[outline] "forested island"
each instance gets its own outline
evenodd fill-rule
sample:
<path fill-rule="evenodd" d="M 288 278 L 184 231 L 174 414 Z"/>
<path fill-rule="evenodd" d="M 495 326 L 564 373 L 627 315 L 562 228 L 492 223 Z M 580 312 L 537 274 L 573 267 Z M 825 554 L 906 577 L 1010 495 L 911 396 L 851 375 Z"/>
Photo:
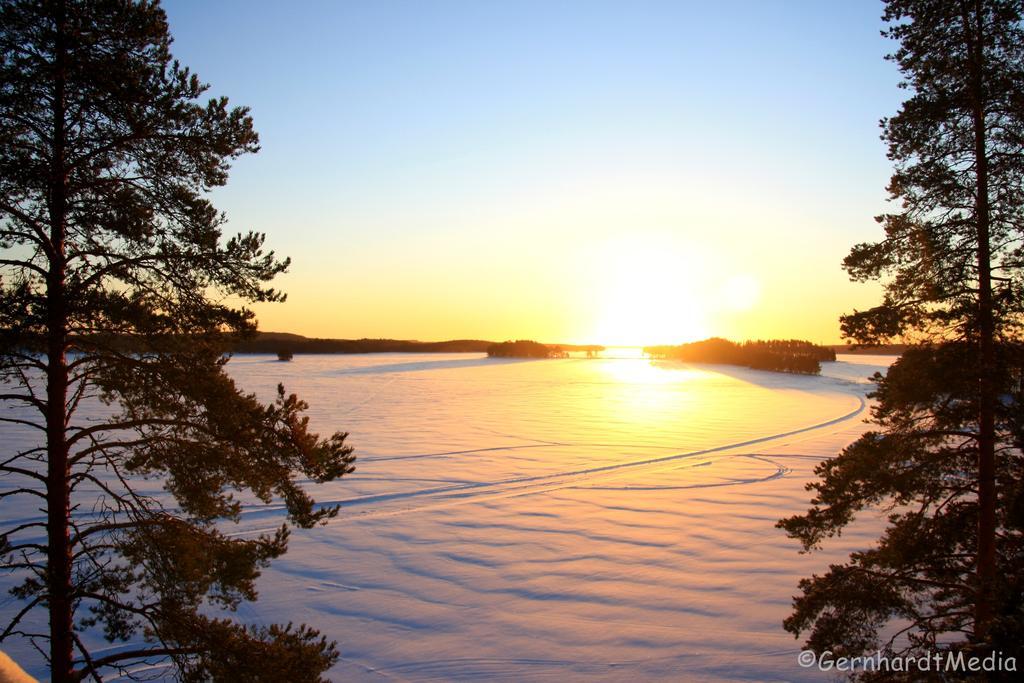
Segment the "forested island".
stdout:
<path fill-rule="evenodd" d="M 561 345 L 545 344 L 530 340 L 517 340 L 490 344 L 486 350 L 488 357 L 542 358 L 567 358 L 570 352 L 584 352 L 588 357 L 592 357 L 601 351 L 605 350 L 605 346 L 595 345 Z"/>
<path fill-rule="evenodd" d="M 743 366 L 754 369 L 801 374 L 820 374 L 820 361 L 834 361 L 837 355 L 832 348 L 821 346 L 802 340 L 760 340 L 737 343 L 718 337 L 701 341 L 672 346 L 658 346 L 644 347 L 644 352 L 654 358 L 680 360 L 692 362 L 725 364 Z"/>
<path fill-rule="evenodd" d="M 490 344 L 486 350 L 488 357 L 543 358 L 565 358 L 568 354 L 561 347 L 543 344 L 532 340 L 517 340 Z"/>

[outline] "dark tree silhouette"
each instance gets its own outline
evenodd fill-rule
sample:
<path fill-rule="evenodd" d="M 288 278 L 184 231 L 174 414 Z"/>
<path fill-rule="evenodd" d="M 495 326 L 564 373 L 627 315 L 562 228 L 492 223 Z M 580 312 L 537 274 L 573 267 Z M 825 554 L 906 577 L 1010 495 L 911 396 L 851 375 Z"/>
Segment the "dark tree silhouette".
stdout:
<path fill-rule="evenodd" d="M 46 654 L 56 683 L 100 676 L 107 666 L 125 672 L 140 662 L 167 661 L 182 680 L 315 680 L 338 657 L 334 645 L 306 626 L 251 627 L 215 615 L 256 597 L 254 583 L 263 565 L 286 550 L 287 529 L 245 540 L 225 534 L 223 522 L 239 519 L 242 497 L 284 500 L 291 523 L 307 528 L 335 516 L 335 508 L 319 508 L 295 480 L 300 475 L 320 483 L 351 472 L 353 458 L 341 432 L 325 440 L 308 431 L 303 402 L 280 389 L 275 403 L 266 406 L 239 390 L 223 372 L 225 343 L 256 328 L 251 311 L 226 302 L 273 302 L 284 298 L 266 284 L 288 266 L 263 249 L 263 236 L 251 233 L 222 239 L 223 218 L 204 197 L 208 189 L 225 183 L 231 159 L 257 150 L 257 138 L 245 108 L 229 108 L 226 98 L 199 101 L 207 87 L 170 57 L 167 20 L 156 2 L 124 0 L 7 0 L 0 4 L 0 370 L 5 428 L 17 434 L 0 460 L 3 501 L 25 511 L 0 534 L 3 567 L 13 574 L 21 607 L 5 624 L 0 638 L 28 637 Z M 91 654 L 77 634 L 85 628 L 134 645 Z M 142 477 L 158 479 L 170 494 L 158 499 L 138 493 Z M 24 626 L 35 609 L 48 612 L 49 630 L 41 634 Z M 85 403 L 106 404 L 105 417 L 84 419 L 79 410 Z"/>
<path fill-rule="evenodd" d="M 481 340 L 453 340 L 437 342 L 425 342 L 409 340 L 379 339 L 332 339 L 308 338 L 290 334 L 258 333 L 255 337 L 239 340 L 233 344 L 232 350 L 238 353 L 276 353 L 284 348 L 294 353 L 326 354 L 401 353 L 474 353 L 485 352 L 493 342 Z"/>
<path fill-rule="evenodd" d="M 895 117 L 882 122 L 895 170 L 888 190 L 902 210 L 878 218 L 886 233 L 880 242 L 855 246 L 843 264 L 855 280 L 882 279 L 886 291 L 881 306 L 843 316 L 843 332 L 857 342 L 873 344 L 904 337 L 916 342 L 878 383 L 874 430 L 819 468 L 812 509 L 780 523 L 809 550 L 838 532 L 866 507 L 880 506 L 891 511 L 889 526 L 877 547 L 804 582 L 787 628 L 797 634 L 809 629 L 813 647 L 852 652 L 875 646 L 880 630 L 896 618 L 904 622 L 905 648 L 924 651 L 946 640 L 979 650 L 1019 651 L 1022 615 L 1020 339 L 1024 213 L 1024 36 L 1021 25 L 1024 5 L 1018 0 L 889 0 L 883 18 L 890 23 L 886 34 L 900 43 L 891 59 L 898 64 L 911 94 Z"/>
<path fill-rule="evenodd" d="M 660 346 L 644 347 L 644 352 L 653 357 L 679 360 L 691 362 L 725 364 L 749 367 L 753 369 L 800 374 L 820 374 L 820 361 L 834 361 L 837 355 L 831 348 L 819 346 L 804 340 L 786 340 L 748 341 L 738 344 L 722 338 L 715 337 L 701 341 L 682 344 L 677 346 Z"/>
<path fill-rule="evenodd" d="M 562 358 L 568 355 L 560 346 L 547 345 L 531 340 L 517 340 L 494 343 L 488 346 L 486 351 L 489 357 L 547 358 Z"/>

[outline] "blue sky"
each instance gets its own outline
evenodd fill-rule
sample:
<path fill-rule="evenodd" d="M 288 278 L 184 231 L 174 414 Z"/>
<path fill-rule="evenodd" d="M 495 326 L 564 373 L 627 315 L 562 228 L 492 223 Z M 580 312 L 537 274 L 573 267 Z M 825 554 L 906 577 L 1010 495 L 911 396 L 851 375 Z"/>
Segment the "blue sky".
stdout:
<path fill-rule="evenodd" d="M 228 212 L 233 230 L 258 229 L 296 264 L 281 284 L 292 296 L 288 304 L 258 309 L 263 327 L 323 336 L 428 338 L 534 336 L 553 341 L 583 341 L 600 328 L 602 288 L 611 246 L 633 241 L 640 271 L 645 253 L 679 252 L 692 274 L 649 281 L 685 289 L 686 306 L 702 306 L 700 331 L 734 336 L 804 336 L 820 341 L 838 340 L 837 314 L 875 301 L 877 288 L 847 283 L 838 263 L 851 245 L 880 235 L 871 216 L 883 210 L 889 167 L 877 120 L 895 111 L 901 98 L 895 67 L 882 59 L 891 46 L 880 35 L 881 2 L 693 2 L 209 2 L 165 1 L 177 57 L 212 85 L 211 93 L 251 107 L 264 150 L 237 163 L 228 186 L 215 192 L 216 205 Z M 707 302 L 734 275 L 757 281 L 756 305 L 726 314 Z M 674 316 L 679 298 L 651 303 L 650 316 Z M 624 270 L 617 277 L 636 284 L 644 278 Z M 676 330 L 675 337 L 698 334 L 694 326 Z"/>

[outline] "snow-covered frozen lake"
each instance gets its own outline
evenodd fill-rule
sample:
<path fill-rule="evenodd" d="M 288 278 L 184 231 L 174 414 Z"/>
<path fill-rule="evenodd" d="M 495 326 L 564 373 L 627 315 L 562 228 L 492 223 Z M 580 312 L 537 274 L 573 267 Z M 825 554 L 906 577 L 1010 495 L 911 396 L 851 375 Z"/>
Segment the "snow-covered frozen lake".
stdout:
<path fill-rule="evenodd" d="M 871 522 L 855 527 L 821 554 L 805 555 L 773 523 L 808 506 L 805 486 L 817 462 L 836 453 L 865 429 L 867 377 L 894 358 L 841 356 L 841 362 L 824 364 L 822 377 L 794 376 L 735 368 L 626 358 L 528 361 L 489 359 L 473 354 L 376 354 L 300 356 L 288 364 L 267 356 L 237 356 L 228 367 L 241 386 L 270 400 L 279 381 L 310 403 L 311 422 L 322 433 L 345 430 L 358 455 L 356 473 L 316 491 L 319 501 L 342 503 L 341 516 L 326 527 L 293 533 L 289 552 L 263 574 L 260 600 L 239 610 L 243 620 L 306 622 L 338 641 L 342 659 L 330 676 L 343 681 L 406 680 L 825 680 L 825 675 L 798 667 L 799 642 L 781 628 L 799 579 L 871 541 L 878 528 Z M 280 509 L 255 505 L 243 514 L 243 533 L 278 526 Z M 6 650 L 39 675 L 37 656 L 10 643 Z M 0 607 L 5 615 L 17 606 L 6 597 Z"/>

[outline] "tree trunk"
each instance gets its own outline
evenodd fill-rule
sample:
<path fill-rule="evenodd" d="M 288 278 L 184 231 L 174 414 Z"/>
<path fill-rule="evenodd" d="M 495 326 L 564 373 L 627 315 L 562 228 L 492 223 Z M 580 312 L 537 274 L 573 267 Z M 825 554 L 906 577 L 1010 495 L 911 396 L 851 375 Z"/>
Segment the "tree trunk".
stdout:
<path fill-rule="evenodd" d="M 984 76 L 984 13 L 982 0 L 975 0 L 973 27 L 966 23 L 965 28 L 974 35 L 969 39 L 971 98 L 976 168 L 976 216 L 978 284 L 978 325 L 980 361 L 979 366 L 978 488 L 977 593 L 975 609 L 975 635 L 978 640 L 986 640 L 993 615 L 992 594 L 996 572 L 996 516 L 995 427 L 996 392 L 995 373 L 995 337 L 991 274 L 990 218 L 985 95 L 983 86 Z"/>
<path fill-rule="evenodd" d="M 66 359 L 67 335 L 65 230 L 66 212 L 65 130 L 66 28 L 63 2 L 58 4 L 58 19 L 56 29 L 53 104 L 53 132 L 49 208 L 51 253 L 47 281 L 47 393 L 46 416 L 48 462 L 47 475 L 47 572 L 50 627 L 50 663 L 52 682 L 61 683 L 73 680 L 73 626 L 69 527 L 70 511 L 70 473 L 68 444 L 66 439 L 68 374 Z"/>

